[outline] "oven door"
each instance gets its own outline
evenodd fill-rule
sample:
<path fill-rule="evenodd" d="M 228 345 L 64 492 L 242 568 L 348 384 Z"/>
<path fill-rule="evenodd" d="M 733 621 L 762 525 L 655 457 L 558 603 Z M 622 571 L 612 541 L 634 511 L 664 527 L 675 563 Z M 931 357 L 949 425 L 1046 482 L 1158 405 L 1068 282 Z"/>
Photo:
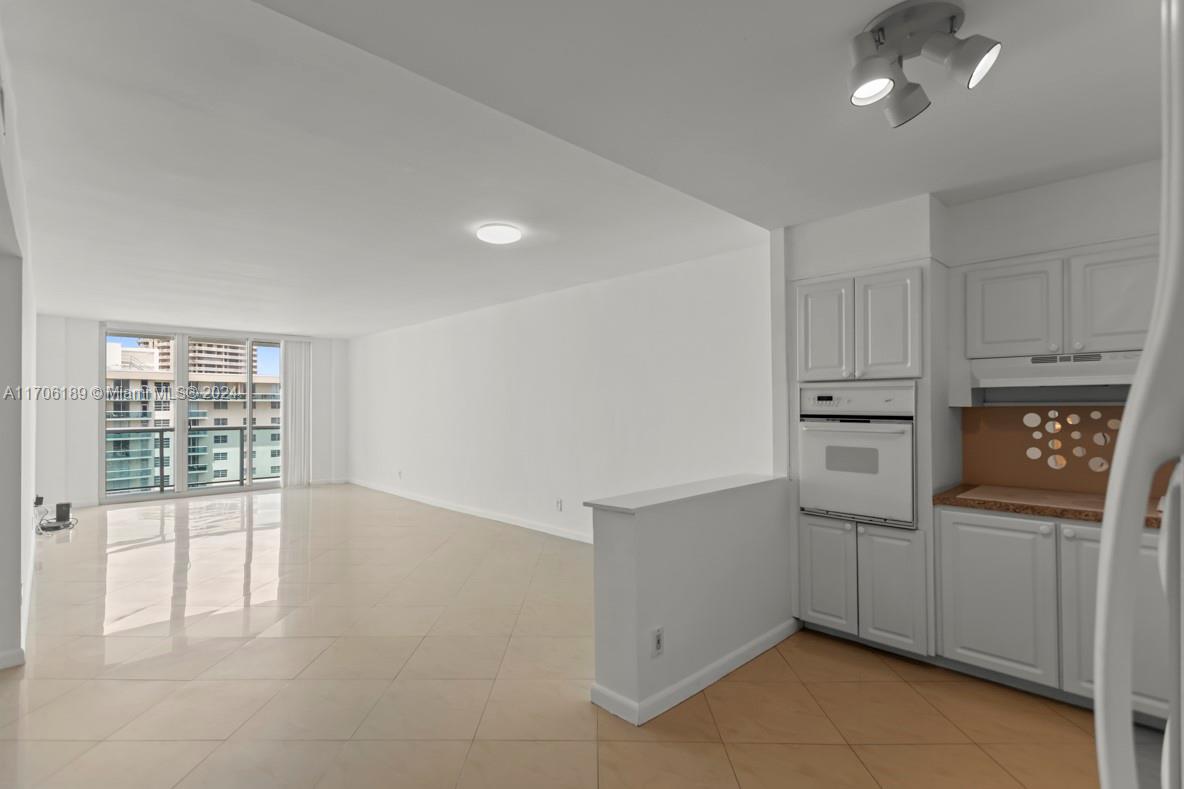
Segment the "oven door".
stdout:
<path fill-rule="evenodd" d="M 804 417 L 800 423 L 800 506 L 804 509 L 909 525 L 914 524 L 913 424 L 907 421 L 810 419 Z"/>

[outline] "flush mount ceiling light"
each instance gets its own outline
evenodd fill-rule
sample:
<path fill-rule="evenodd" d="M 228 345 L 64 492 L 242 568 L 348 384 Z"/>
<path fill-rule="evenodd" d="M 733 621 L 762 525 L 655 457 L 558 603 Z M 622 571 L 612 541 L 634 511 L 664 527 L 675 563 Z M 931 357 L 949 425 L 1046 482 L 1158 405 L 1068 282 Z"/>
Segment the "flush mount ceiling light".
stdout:
<path fill-rule="evenodd" d="M 511 244 L 521 240 L 523 233 L 519 228 L 509 224 L 501 223 L 490 223 L 478 227 L 476 231 L 477 238 L 486 243 L 497 245 Z"/>
<path fill-rule="evenodd" d="M 961 40 L 955 35 L 961 27 L 965 16 L 962 8 L 954 3 L 929 0 L 907 0 L 876 16 L 852 42 L 853 66 L 848 78 L 849 97 L 852 104 L 859 107 L 880 104 L 889 123 L 895 128 L 914 118 L 930 106 L 930 102 L 920 84 L 908 80 L 903 71 L 904 61 L 921 55 L 944 66 L 956 81 L 969 89 L 975 88 L 993 67 L 1001 50 L 1001 43 L 979 34 Z"/>

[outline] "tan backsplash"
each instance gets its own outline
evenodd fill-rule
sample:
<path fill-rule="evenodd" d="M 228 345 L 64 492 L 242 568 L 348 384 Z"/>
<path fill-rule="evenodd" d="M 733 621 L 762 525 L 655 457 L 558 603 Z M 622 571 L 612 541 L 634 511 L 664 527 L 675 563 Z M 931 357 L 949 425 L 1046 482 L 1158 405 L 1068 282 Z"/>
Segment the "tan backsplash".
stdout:
<path fill-rule="evenodd" d="M 968 483 L 1104 494 L 1123 411 L 1123 406 L 1044 405 L 964 408 L 962 418 L 963 456 L 963 481 Z M 1165 467 L 1157 476 L 1152 495 L 1163 495 L 1169 471 Z"/>

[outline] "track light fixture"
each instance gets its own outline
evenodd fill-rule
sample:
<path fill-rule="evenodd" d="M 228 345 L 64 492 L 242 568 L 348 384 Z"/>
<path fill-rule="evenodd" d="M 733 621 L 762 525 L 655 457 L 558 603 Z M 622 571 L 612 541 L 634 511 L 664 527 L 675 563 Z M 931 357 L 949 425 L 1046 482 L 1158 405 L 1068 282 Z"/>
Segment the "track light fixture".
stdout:
<path fill-rule="evenodd" d="M 928 0 L 906 0 L 875 17 L 852 41 L 853 66 L 848 77 L 850 103 L 860 107 L 880 104 L 889 123 L 895 128 L 913 119 L 931 105 L 921 85 L 909 81 L 903 70 L 904 60 L 922 55 L 944 66 L 955 81 L 969 89 L 975 88 L 993 67 L 1001 50 L 1001 43 L 980 34 L 961 39 L 955 35 L 964 22 L 964 11 L 956 3 Z"/>

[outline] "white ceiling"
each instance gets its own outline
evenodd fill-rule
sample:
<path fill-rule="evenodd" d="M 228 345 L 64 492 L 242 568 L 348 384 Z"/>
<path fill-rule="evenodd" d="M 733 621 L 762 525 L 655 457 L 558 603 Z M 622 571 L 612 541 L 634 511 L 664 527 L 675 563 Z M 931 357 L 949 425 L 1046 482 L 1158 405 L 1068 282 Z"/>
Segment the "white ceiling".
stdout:
<path fill-rule="evenodd" d="M 852 110 L 845 94 L 849 38 L 893 0 L 814 1 L 796 0 L 398 0 L 257 0 L 267 5 L 542 129 L 768 228 L 779 227 L 929 191 L 956 202 L 1153 158 L 1158 154 L 1158 0 L 966 0 L 966 33 L 982 33 L 1005 42 L 995 71 L 973 92 L 953 86 L 934 64 L 910 61 L 906 68 L 934 99 L 930 110 L 895 132 L 887 126 L 878 109 Z"/>
<path fill-rule="evenodd" d="M 330 336 L 354 335 L 766 242 L 766 231 L 247 0 L 0 0 L 0 15 L 26 186 L 29 238 L 40 311 L 93 318 Z M 474 240 L 472 228 L 491 219 L 520 223 L 528 236 L 513 247 L 491 247 Z"/>

